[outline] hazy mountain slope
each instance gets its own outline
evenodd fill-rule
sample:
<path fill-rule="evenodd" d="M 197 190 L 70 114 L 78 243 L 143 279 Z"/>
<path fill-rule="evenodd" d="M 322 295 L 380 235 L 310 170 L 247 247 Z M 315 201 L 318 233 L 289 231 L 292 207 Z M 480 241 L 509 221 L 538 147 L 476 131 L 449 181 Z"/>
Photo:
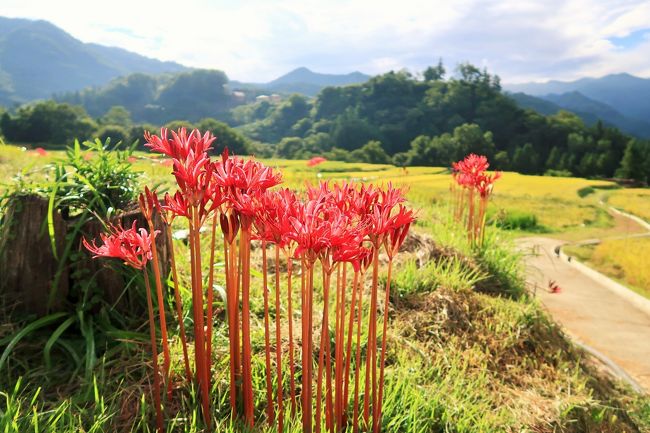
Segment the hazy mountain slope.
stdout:
<path fill-rule="evenodd" d="M 264 89 L 270 92 L 283 93 L 297 93 L 309 96 L 314 96 L 320 92 L 323 88 L 330 86 L 340 86 L 363 83 L 372 77 L 359 72 L 354 72 L 346 74 L 326 74 L 314 72 L 305 67 L 300 67 L 269 82 L 265 83 L 243 83 L 234 81 L 230 83 L 235 87 Z"/>
<path fill-rule="evenodd" d="M 632 134 L 642 137 L 650 137 L 650 123 L 625 116 L 610 106 L 601 102 L 589 98 L 577 91 L 558 94 L 550 94 L 539 97 L 519 92 L 517 93 L 509 93 L 508 95 L 517 102 L 520 107 L 525 108 L 533 109 L 541 114 L 548 115 L 554 114 L 560 110 L 566 110 L 574 113 L 581 117 L 586 124 L 591 125 L 601 119 L 605 124 L 617 127 L 623 131 Z"/>
<path fill-rule="evenodd" d="M 608 75 L 600 78 L 585 78 L 570 82 L 554 81 L 543 83 L 505 84 L 505 89 L 514 92 L 521 92 L 536 96 L 541 96 L 551 94 L 562 94 L 577 91 L 588 98 L 608 105 L 624 116 L 650 122 L 650 79 L 637 77 L 626 73 Z"/>
<path fill-rule="evenodd" d="M 113 78 L 133 72 L 159 73 L 180 71 L 186 68 L 179 64 L 155 60 L 117 48 L 104 47 L 99 45 L 83 43 L 49 22 L 7 18 L 0 17 L 0 104 L 10 105 L 40 98 L 48 98 L 54 93 L 59 93 L 107 83 Z"/>

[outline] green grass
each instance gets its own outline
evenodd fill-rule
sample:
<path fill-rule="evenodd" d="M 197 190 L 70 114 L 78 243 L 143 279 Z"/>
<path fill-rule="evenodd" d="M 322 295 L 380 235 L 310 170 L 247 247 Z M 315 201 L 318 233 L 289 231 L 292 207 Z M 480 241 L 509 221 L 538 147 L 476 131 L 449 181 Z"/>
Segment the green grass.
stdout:
<path fill-rule="evenodd" d="M 370 182 L 392 182 L 410 188 L 409 197 L 420 210 L 415 230 L 432 241 L 428 254 L 404 253 L 396 266 L 390 309 L 383 432 L 445 432 L 449 433 L 635 431 L 650 428 L 650 401 L 604 379 L 569 342 L 536 301 L 527 295 L 524 287 L 521 258 L 511 246 L 512 235 L 489 225 L 484 248 L 472 252 L 461 230 L 450 222 L 447 200 L 450 177 L 442 168 L 411 167 L 407 172 L 394 167 L 328 162 L 316 169 L 307 168 L 304 161 L 273 161 L 268 162 L 283 169 L 288 186 L 298 186 L 321 179 L 352 179 Z M 16 334 L 34 319 L 11 314 L 9 306 L 1 309 L 0 342 L 2 350 L 15 341 L 0 373 L 0 432 L 153 432 L 153 411 L 150 404 L 151 370 L 144 317 L 123 316 L 120 329 L 102 326 L 111 307 L 101 303 L 94 315 L 94 351 L 83 350 L 88 333 L 76 322 L 60 332 L 60 343 L 48 346 L 52 332 L 64 323 L 63 317 L 50 328 L 31 329 L 17 341 Z M 548 230 L 557 234 L 580 226 L 586 218 L 606 227 L 593 193 L 580 197 L 579 191 L 600 183 L 581 179 L 549 178 L 506 173 L 502 183 L 497 183 L 493 207 L 518 210 L 523 208 Z M 216 296 L 217 321 L 213 336 L 215 350 L 211 416 L 218 432 L 247 431 L 238 421 L 230 421 L 228 399 L 228 340 L 223 301 Z M 174 373 L 179 377 L 172 402 L 167 404 L 167 432 L 204 432 L 195 390 L 180 379 L 184 371 L 176 321 L 171 319 L 170 334 Z M 254 431 L 270 431 L 264 424 L 263 296 L 257 276 L 252 285 L 254 380 L 258 426 Z M 141 154 L 135 168 L 142 172 L 140 182 L 171 187 L 170 168 Z M 9 188 L 10 173 L 30 167 L 33 157 L 11 147 L 0 147 L 0 173 Z M 191 329 L 189 274 L 181 273 L 186 329 Z M 54 159 L 56 154 L 41 158 L 31 168 L 34 181 L 46 181 L 49 174 L 37 168 Z M 188 254 L 182 241 L 175 241 L 179 269 L 188 269 Z M 224 286 L 222 267 L 217 267 L 216 284 Z M 298 422 L 287 425 L 285 432 L 301 432 Z M 323 304 L 317 289 L 314 303 Z M 553 214 L 564 209 L 562 218 Z M 45 362 L 46 345 L 50 362 Z"/>

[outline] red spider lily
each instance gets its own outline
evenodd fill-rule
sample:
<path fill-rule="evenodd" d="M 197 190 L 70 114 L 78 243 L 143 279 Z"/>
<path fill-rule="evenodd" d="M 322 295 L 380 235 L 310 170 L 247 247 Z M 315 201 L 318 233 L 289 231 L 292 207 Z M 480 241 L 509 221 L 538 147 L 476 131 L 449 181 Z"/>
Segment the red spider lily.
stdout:
<path fill-rule="evenodd" d="M 313 157 L 315 158 L 311 158 L 307 163 L 307 166 L 311 167 L 316 166 L 322 163 L 327 161 L 327 159 L 323 157 Z"/>
<path fill-rule="evenodd" d="M 128 162 L 132 164 L 133 163 L 137 162 L 137 158 L 133 156 L 131 156 L 127 158 Z"/>
<path fill-rule="evenodd" d="M 38 147 L 34 149 L 34 152 L 39 156 L 47 156 L 48 154 L 48 153 L 45 149 L 41 147 Z"/>
<path fill-rule="evenodd" d="M 481 246 L 485 235 L 485 222 L 487 207 L 487 201 L 493 190 L 494 182 L 501 177 L 501 172 L 496 172 L 490 176 L 486 172 L 489 165 L 486 157 L 470 154 L 463 160 L 453 164 L 453 176 L 455 183 L 462 187 L 459 191 L 452 187 L 452 198 L 455 203 L 454 216 L 455 220 L 460 223 L 466 214 L 466 224 L 469 241 L 473 246 Z M 479 199 L 478 207 L 475 201 Z"/>
<path fill-rule="evenodd" d="M 389 220 L 387 232 L 387 235 L 384 240 L 384 245 L 388 256 L 392 259 L 397 253 L 405 239 L 411 224 L 415 219 L 413 210 L 408 209 L 400 204 L 397 213 L 392 216 Z"/>
<path fill-rule="evenodd" d="M 93 254 L 93 258 L 103 257 L 110 258 L 118 258 L 124 261 L 125 264 L 137 269 L 143 269 L 152 257 L 151 248 L 153 237 L 143 228 L 137 229 L 135 220 L 130 229 L 125 229 L 119 225 L 110 225 L 108 234 L 100 233 L 101 244 L 98 246 L 95 241 L 89 242 L 84 238 L 82 241 L 84 246 Z M 154 236 L 159 232 L 155 231 Z"/>
<path fill-rule="evenodd" d="M 149 131 L 145 131 L 144 136 L 146 141 L 145 146 L 156 152 L 163 154 L 177 161 L 182 162 L 186 161 L 190 156 L 190 154 L 199 155 L 207 154 L 212 143 L 216 138 L 207 130 L 202 137 L 199 131 L 195 129 L 188 134 L 187 129 L 183 127 L 176 132 L 172 131 L 172 139 L 168 138 L 168 128 L 161 128 L 160 136 L 152 135 Z"/>
<path fill-rule="evenodd" d="M 452 164 L 453 170 L 461 176 L 469 176 L 470 180 L 474 177 L 487 170 L 489 166 L 489 164 L 486 157 L 477 155 L 472 153 L 467 156 L 462 160 L 458 162 Z"/>
<path fill-rule="evenodd" d="M 177 216 L 181 216 L 189 218 L 188 204 L 183 194 L 177 191 L 172 197 L 168 192 L 165 196 L 164 204 L 160 207 L 170 212 L 171 216 L 170 224 L 172 219 Z"/>
<path fill-rule="evenodd" d="M 147 303 L 154 376 L 154 395 L 157 429 L 159 433 L 163 433 L 163 419 L 160 392 L 160 380 L 157 361 L 158 356 L 151 290 L 146 265 L 153 258 L 152 251 L 155 253 L 154 239 L 158 232 L 152 231 L 153 235 L 149 234 L 145 228 L 136 229 L 136 221 L 129 230 L 119 225 L 109 225 L 109 234 L 99 234 L 103 244 L 97 246 L 95 242 L 89 243 L 84 237 L 83 244 L 92 254 L 94 258 L 101 257 L 119 258 L 131 267 L 143 270 L 146 289 Z M 163 347 L 165 347 L 166 335 L 163 331 Z M 166 375 L 169 367 L 165 367 Z M 157 263 L 154 263 L 154 268 L 157 268 Z"/>
<path fill-rule="evenodd" d="M 230 157 L 226 148 L 222 154 L 222 159 L 221 164 L 215 164 L 214 177 L 217 184 L 223 188 L 225 193 L 230 195 L 231 200 L 235 200 L 231 195 L 236 191 L 251 193 L 255 191 L 263 191 L 281 183 L 282 179 L 281 174 L 257 161 L 251 160 L 244 161 L 243 159 L 235 156 Z"/>
<path fill-rule="evenodd" d="M 148 220 L 152 218 L 154 211 L 160 207 L 160 204 L 156 193 L 149 190 L 148 186 L 145 186 L 144 193 L 139 194 L 139 205 L 142 213 L 144 217 Z"/>
<path fill-rule="evenodd" d="M 502 173 L 497 171 L 492 175 L 481 173 L 477 178 L 476 185 L 475 183 L 476 189 L 479 193 L 480 197 L 487 198 L 492 192 L 495 181 L 502 177 Z"/>

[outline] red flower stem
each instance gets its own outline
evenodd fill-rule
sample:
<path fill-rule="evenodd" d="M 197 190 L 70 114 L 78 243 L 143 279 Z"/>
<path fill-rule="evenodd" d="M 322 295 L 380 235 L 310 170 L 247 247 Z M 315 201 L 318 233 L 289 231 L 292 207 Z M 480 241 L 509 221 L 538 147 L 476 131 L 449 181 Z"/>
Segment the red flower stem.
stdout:
<path fill-rule="evenodd" d="M 211 378 L 211 364 L 212 342 L 213 318 L 213 301 L 214 291 L 213 287 L 214 281 L 215 244 L 217 227 L 217 214 L 215 213 L 212 220 L 212 228 L 210 252 L 210 262 L 207 292 L 207 324 L 206 347 L 206 367 L 207 375 Z"/>
<path fill-rule="evenodd" d="M 190 226 L 190 239 L 192 268 L 194 328 L 195 334 L 195 352 L 196 374 L 201 397 L 204 420 L 209 430 L 210 426 L 209 396 L 208 394 L 209 388 L 205 366 L 205 346 L 204 319 L 201 267 L 201 259 L 199 235 L 199 229 L 200 225 L 198 211 L 197 207 L 192 207 L 190 211 L 190 215 L 192 223 Z"/>
<path fill-rule="evenodd" d="M 387 278 L 385 288 L 384 312 L 381 349 L 379 386 L 378 396 L 373 416 L 373 433 L 377 433 L 380 432 L 382 403 L 384 386 L 384 374 L 387 338 L 387 331 L 390 291 L 390 286 L 392 274 L 392 268 L 393 260 L 390 256 L 388 264 Z"/>
<path fill-rule="evenodd" d="M 366 371 L 364 395 L 364 408 L 363 415 L 366 426 L 369 425 L 371 399 L 374 408 L 374 399 L 376 395 L 376 323 L 377 301 L 378 271 L 379 263 L 378 258 L 379 250 L 378 245 L 373 245 L 373 269 L 369 318 L 368 346 L 366 360 Z M 371 395 L 370 382 L 372 376 L 372 393 Z"/>
<path fill-rule="evenodd" d="M 290 380 L 290 388 L 291 410 L 292 416 L 295 415 L 296 409 L 295 371 L 294 360 L 293 333 L 292 297 L 292 261 L 289 250 L 286 251 L 287 267 L 287 293 L 288 295 L 287 300 L 288 302 L 287 307 L 289 342 L 289 358 Z"/>
<path fill-rule="evenodd" d="M 312 267 L 308 265 L 307 260 L 303 257 L 301 261 L 302 273 L 301 271 L 302 295 L 302 302 L 301 306 L 302 314 L 301 321 L 302 319 L 302 355 L 301 359 L 302 363 L 302 389 L 301 393 L 302 399 L 302 413 L 303 433 L 312 433 L 312 400 L 311 377 L 311 357 L 312 359 L 311 344 L 310 295 L 311 287 L 310 274 L 313 279 L 313 271 Z"/>
<path fill-rule="evenodd" d="M 474 206 L 474 193 L 473 189 L 469 189 L 469 211 L 467 225 L 467 229 L 469 240 L 472 245 L 474 244 L 474 238 L 473 234 L 474 230 L 474 211 L 475 213 Z"/>
<path fill-rule="evenodd" d="M 356 346 L 355 369 L 355 391 L 353 407 L 353 433 L 358 433 L 359 429 L 359 405 L 360 383 L 361 353 L 361 331 L 363 307 L 364 276 L 363 270 L 360 274 L 360 279 L 358 293 L 359 291 L 357 325 Z"/>
<path fill-rule="evenodd" d="M 353 284 L 351 296 L 351 301 L 347 335 L 347 340 L 345 360 L 344 379 L 344 387 L 343 404 L 347 405 L 349 394 L 350 369 L 352 353 L 352 337 L 354 329 L 354 322 L 355 312 L 357 293 L 357 289 L 359 272 L 354 271 Z"/>
<path fill-rule="evenodd" d="M 152 354 L 152 361 L 154 373 L 153 384 L 153 397 L 155 408 L 157 429 L 159 433 L 163 433 L 163 418 L 160 393 L 161 395 L 160 377 L 158 363 L 158 354 L 156 338 L 155 320 L 153 310 L 154 309 L 152 299 L 148 273 L 146 267 L 143 267 L 147 301 L 149 325 Z"/>
<path fill-rule="evenodd" d="M 170 256 L 172 271 L 172 276 L 174 284 L 174 292 L 176 308 L 179 324 L 181 340 L 182 345 L 185 371 L 188 383 L 192 381 L 192 376 L 190 366 L 187 345 L 186 333 L 183 318 L 183 314 L 182 301 L 180 293 L 175 259 L 173 242 L 171 230 L 171 226 L 168 226 L 166 231 L 167 235 L 167 239 L 170 246 Z"/>
<path fill-rule="evenodd" d="M 344 350 L 345 324 L 346 287 L 347 283 L 347 263 L 343 262 L 342 277 L 340 288 L 340 305 L 338 314 L 339 320 L 339 329 L 337 333 L 337 339 L 336 343 L 337 353 L 336 364 L 335 368 L 336 374 L 335 382 L 336 388 L 336 398 L 335 405 L 336 411 L 337 431 L 343 430 L 344 416 L 344 405 L 345 403 L 343 391 L 344 383 L 344 359 L 345 355 Z"/>
<path fill-rule="evenodd" d="M 334 394 L 334 419 L 338 428 L 340 421 L 340 395 L 339 388 L 341 384 L 340 377 L 340 351 L 341 347 L 340 343 L 341 323 L 342 323 L 340 310 L 341 306 L 342 265 L 337 267 L 336 295 L 335 300 L 335 351 Z"/>
<path fill-rule="evenodd" d="M 329 340 L 328 318 L 329 310 L 329 293 L 331 273 L 331 269 L 324 264 L 322 269 L 323 275 L 323 309 L 319 355 L 317 381 L 316 409 L 315 416 L 315 429 L 316 433 L 319 433 L 321 429 L 321 417 L 322 399 L 323 395 L 322 390 L 323 372 L 325 356 L 330 357 L 329 353 L 325 354 L 326 348 L 326 340 Z M 327 408 L 326 411 L 326 424 L 329 417 L 327 415 Z M 329 261 L 329 257 L 322 262 L 325 263 L 325 260 Z"/>
<path fill-rule="evenodd" d="M 269 309 L 269 299 L 267 273 L 267 245 L 266 241 L 262 241 L 262 258 L 263 280 L 264 317 L 265 349 L 266 377 L 267 409 L 267 420 L 269 425 L 273 424 L 275 416 L 274 411 L 272 386 L 271 367 L 270 342 Z"/>
<path fill-rule="evenodd" d="M 250 318 L 250 227 L 242 227 L 240 238 L 240 253 L 242 268 L 241 280 L 242 284 L 242 365 L 244 405 L 244 418 L 246 423 L 249 427 L 253 427 L 254 423 L 254 400 L 252 385 L 252 356 L 251 341 Z"/>
<path fill-rule="evenodd" d="M 229 350 L 230 395 L 231 416 L 235 416 L 237 409 L 237 383 L 235 377 L 237 352 L 235 349 L 234 339 L 235 337 L 234 332 L 235 328 L 234 323 L 234 311 L 238 306 L 234 304 L 233 284 L 232 273 L 232 264 L 230 254 L 232 248 L 224 236 L 224 261 L 226 280 L 226 298 L 228 322 Z"/>
<path fill-rule="evenodd" d="M 283 408 L 283 391 L 282 368 L 282 351 L 281 328 L 280 281 L 280 247 L 276 242 L 275 249 L 275 307 L 276 311 L 275 315 L 276 335 L 276 359 L 277 381 L 278 422 L 278 432 L 282 432 L 284 419 Z"/>
<path fill-rule="evenodd" d="M 155 281 L 160 325 L 163 354 L 163 373 L 165 382 L 167 385 L 167 392 L 168 398 L 171 398 L 170 362 L 170 358 L 165 310 L 165 304 L 162 289 L 162 284 L 160 272 L 160 263 L 158 257 L 157 246 L 155 236 L 155 230 L 153 222 L 149 217 L 147 220 L 152 238 L 152 264 Z"/>

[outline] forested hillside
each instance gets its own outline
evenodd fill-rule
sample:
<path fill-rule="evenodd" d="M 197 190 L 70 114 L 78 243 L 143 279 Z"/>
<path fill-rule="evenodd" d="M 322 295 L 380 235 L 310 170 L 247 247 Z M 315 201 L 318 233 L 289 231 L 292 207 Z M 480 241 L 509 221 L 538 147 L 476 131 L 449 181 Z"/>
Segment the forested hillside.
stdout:
<path fill-rule="evenodd" d="M 64 103 L 49 101 L 28 105 L 2 115 L 0 129 L 9 142 L 62 144 L 76 137 L 85 138 L 96 135 L 130 142 L 141 137 L 144 129 L 153 130 L 163 125 L 173 126 L 184 125 L 212 129 L 238 151 L 245 150 L 264 156 L 307 158 L 318 155 L 335 160 L 392 163 L 401 166 L 423 165 L 446 166 L 470 152 L 482 153 L 494 161 L 493 168 L 530 173 L 592 177 L 624 177 L 646 182 L 650 171 L 650 145 L 592 117 L 586 122 L 576 114 L 561 110 L 549 115 L 557 103 L 503 92 L 499 77 L 468 64 L 459 65 L 453 76 L 448 77 L 444 66 L 440 63 L 417 76 L 403 70 L 376 76 L 361 84 L 324 88 L 314 99 L 298 94 L 263 99 L 247 104 L 231 88 L 226 75 L 220 71 L 199 70 L 168 76 L 131 75 L 114 81 L 106 88 L 68 94 L 60 98 Z M 521 108 L 522 101 L 533 109 Z M 578 95 L 573 101 L 584 102 Z"/>
<path fill-rule="evenodd" d="M 580 176 L 622 176 L 645 180 L 650 166 L 649 156 L 642 156 L 637 161 L 640 169 L 631 169 L 623 163 L 634 154 L 648 155 L 648 143 L 631 137 L 598 121 L 590 127 L 577 115 L 564 111 L 548 116 L 522 108 L 502 90 L 499 77 L 468 64 L 459 65 L 456 76 L 447 79 L 443 64 L 426 69 L 421 79 L 407 72 L 392 72 L 375 77 L 360 85 L 324 89 L 313 101 L 296 94 L 277 105 L 266 101 L 234 108 L 231 121 L 249 136 L 257 140 L 275 144 L 275 155 L 285 157 L 306 157 L 324 153 L 332 159 L 360 160 L 379 163 L 391 161 L 399 165 L 448 165 L 469 152 L 483 153 L 494 161 L 497 168 L 532 173 L 574 174 Z"/>

